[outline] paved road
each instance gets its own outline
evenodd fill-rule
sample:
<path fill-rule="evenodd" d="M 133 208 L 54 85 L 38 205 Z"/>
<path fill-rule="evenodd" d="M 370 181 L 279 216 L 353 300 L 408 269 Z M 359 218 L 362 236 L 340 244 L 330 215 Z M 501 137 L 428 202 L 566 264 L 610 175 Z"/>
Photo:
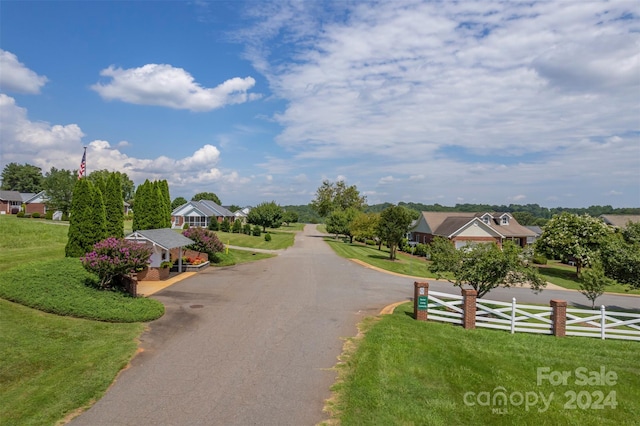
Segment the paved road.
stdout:
<path fill-rule="evenodd" d="M 413 279 L 384 274 L 336 256 L 311 225 L 296 237 L 295 244 L 275 258 L 223 269 L 211 268 L 152 296 L 166 304 L 166 315 L 152 323 L 141 339 L 142 353 L 135 357 L 130 368 L 124 371 L 104 397 L 91 408 L 73 421 L 73 425 L 258 425 L 313 425 L 327 418 L 322 409 L 336 375 L 332 369 L 344 344 L 340 338 L 357 334 L 356 325 L 364 316 L 376 314 L 388 303 L 410 299 L 413 291 Z M 584 304 L 584 296 L 574 292 L 546 291 L 537 296 L 527 289 L 494 290 L 490 296 L 509 300 L 515 295 L 521 301 L 547 303 L 550 298 L 572 299 Z M 639 309 L 640 299 L 620 296 L 603 296 L 599 302 Z M 445 283 L 432 283 L 431 289 L 460 294 L 458 290 Z"/>

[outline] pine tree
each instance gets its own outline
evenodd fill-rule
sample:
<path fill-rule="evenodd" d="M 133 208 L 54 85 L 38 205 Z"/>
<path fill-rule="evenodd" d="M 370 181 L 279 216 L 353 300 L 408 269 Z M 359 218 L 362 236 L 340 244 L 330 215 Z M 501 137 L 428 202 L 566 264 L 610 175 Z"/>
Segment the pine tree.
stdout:
<path fill-rule="evenodd" d="M 107 182 L 106 190 L 104 197 L 106 216 L 106 230 L 107 236 L 122 238 L 124 235 L 124 217 L 123 200 L 121 186 L 121 180 L 116 173 L 112 173 Z"/>

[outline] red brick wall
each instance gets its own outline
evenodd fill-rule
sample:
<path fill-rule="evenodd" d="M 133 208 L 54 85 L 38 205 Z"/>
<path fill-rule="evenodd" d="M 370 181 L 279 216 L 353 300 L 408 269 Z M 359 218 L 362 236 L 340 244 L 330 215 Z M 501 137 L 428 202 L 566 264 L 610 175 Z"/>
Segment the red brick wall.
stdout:
<path fill-rule="evenodd" d="M 42 215 L 46 214 L 46 209 L 44 204 L 42 203 L 28 203 L 30 204 L 26 204 L 26 213 L 29 214 L 36 213 L 36 212 L 41 214 Z"/>

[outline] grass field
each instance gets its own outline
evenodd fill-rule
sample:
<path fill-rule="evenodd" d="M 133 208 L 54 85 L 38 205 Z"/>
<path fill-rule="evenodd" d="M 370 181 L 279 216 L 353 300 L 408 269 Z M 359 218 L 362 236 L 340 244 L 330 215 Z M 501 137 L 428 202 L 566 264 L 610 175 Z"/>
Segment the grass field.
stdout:
<path fill-rule="evenodd" d="M 14 215 L 0 215 L 0 253 L 0 273 L 22 263 L 37 260 L 59 259 L 64 257 L 64 250 L 67 240 L 68 222 L 58 222 L 24 218 L 18 218 Z"/>
<path fill-rule="evenodd" d="M 396 253 L 398 258 L 394 261 L 389 260 L 389 250 L 383 245 L 382 249 L 378 250 L 377 246 L 369 246 L 358 243 L 351 244 L 339 238 L 325 237 L 325 241 L 329 244 L 338 255 L 347 258 L 359 260 L 376 267 L 393 272 L 412 276 L 435 279 L 435 275 L 428 270 L 428 261 L 424 258 L 409 255 L 401 252 Z M 556 261 L 549 261 L 548 265 L 540 266 L 538 269 L 545 280 L 553 284 L 569 289 L 579 289 L 579 284 L 575 275 L 575 267 L 564 265 Z M 640 294 L 640 289 L 631 290 L 628 285 L 614 284 L 606 287 L 605 292 L 628 294 Z"/>
<path fill-rule="evenodd" d="M 259 249 L 276 250 L 284 249 L 293 245 L 296 232 L 302 230 L 303 224 L 293 224 L 288 227 L 284 226 L 276 229 L 266 229 L 271 236 L 271 241 L 265 241 L 264 233 L 259 236 L 255 236 L 243 234 L 215 231 L 221 241 L 226 245 L 228 244 L 234 246 L 255 248 Z"/>
<path fill-rule="evenodd" d="M 144 326 L 140 323 L 126 324 L 117 324 L 77 319 L 48 314 L 0 299 L 0 382 L 0 425 L 53 425 L 70 413 L 99 399 L 112 382 L 115 376 L 128 362 L 138 348 L 136 340 Z"/>
<path fill-rule="evenodd" d="M 79 259 L 71 258 L 64 258 L 44 261 L 35 261 L 19 265 L 3 273 L 0 277 L 0 297 L 46 312 L 67 316 L 112 322 L 144 322 L 156 319 L 164 314 L 164 306 L 158 301 L 152 299 L 131 297 L 127 294 L 115 291 L 101 291 L 93 287 L 98 279 L 83 268 Z"/>
<path fill-rule="evenodd" d="M 0 297 L 13 300 L 40 309 L 36 310 L 0 298 L 0 425 L 55 425 L 68 415 L 90 405 L 101 397 L 118 373 L 129 362 L 137 347 L 137 339 L 145 325 L 138 321 L 149 321 L 162 315 L 165 307 L 154 299 L 132 298 L 124 294 L 110 291 L 98 291 L 84 284 L 92 281 L 92 276 L 82 268 L 78 259 L 64 258 L 64 247 L 67 240 L 68 224 L 3 215 L 0 220 Z M 228 264 L 237 264 L 268 258 L 274 255 L 247 251 L 231 250 L 222 260 Z M 293 240 L 293 234 L 289 233 L 280 240 Z M 68 316 L 82 317 L 100 320 L 96 321 L 72 318 Z M 60 315 L 46 314 L 39 310 L 52 312 Z"/>
<path fill-rule="evenodd" d="M 638 363 L 638 343 L 573 337 L 559 338 L 541 335 L 520 333 L 512 335 L 506 332 L 485 329 L 467 330 L 448 324 L 416 321 L 411 317 L 412 305 L 405 304 L 396 309 L 395 314 L 367 320 L 362 324 L 363 338 L 350 340 L 345 346 L 347 350 L 339 367 L 339 380 L 333 389 L 335 393 L 327 408 L 341 425 L 460 425 L 475 424 L 510 425 L 633 425 L 640 416 L 640 367 Z M 548 368 L 548 372 L 569 372 L 566 384 L 553 384 L 543 377 L 538 385 L 538 368 Z M 608 372 L 614 372 L 616 379 L 605 384 L 581 383 L 581 374 L 594 378 L 603 368 Z M 501 392 L 510 398 L 506 404 L 499 405 Z"/>

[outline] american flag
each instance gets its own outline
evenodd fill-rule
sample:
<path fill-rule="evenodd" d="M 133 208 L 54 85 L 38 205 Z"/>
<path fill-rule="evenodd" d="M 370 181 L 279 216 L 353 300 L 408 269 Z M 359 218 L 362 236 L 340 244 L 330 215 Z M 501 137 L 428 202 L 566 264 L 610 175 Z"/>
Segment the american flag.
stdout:
<path fill-rule="evenodd" d="M 85 148 L 80 166 L 78 175 L 78 179 L 80 179 L 84 176 L 86 168 L 86 150 Z"/>

